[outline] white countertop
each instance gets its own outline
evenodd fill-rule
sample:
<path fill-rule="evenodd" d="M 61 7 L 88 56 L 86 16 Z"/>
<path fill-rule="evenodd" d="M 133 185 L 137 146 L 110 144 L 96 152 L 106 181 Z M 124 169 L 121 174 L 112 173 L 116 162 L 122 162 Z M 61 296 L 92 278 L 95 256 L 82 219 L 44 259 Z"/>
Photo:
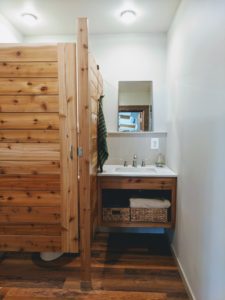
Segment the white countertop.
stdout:
<path fill-rule="evenodd" d="M 137 177 L 177 177 L 177 174 L 175 173 L 170 169 L 166 166 L 161 167 L 157 167 L 153 165 L 147 165 L 144 167 L 139 166 L 137 167 L 128 166 L 126 167 L 119 165 L 104 165 L 102 173 L 98 173 L 98 176 L 108 176 Z"/>

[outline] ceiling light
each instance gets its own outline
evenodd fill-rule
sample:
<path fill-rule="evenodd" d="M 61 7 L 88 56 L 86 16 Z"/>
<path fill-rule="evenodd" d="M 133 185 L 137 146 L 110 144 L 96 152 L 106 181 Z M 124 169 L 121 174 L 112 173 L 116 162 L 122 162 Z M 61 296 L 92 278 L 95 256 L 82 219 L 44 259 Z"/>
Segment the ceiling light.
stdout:
<path fill-rule="evenodd" d="M 36 15 L 29 13 L 24 13 L 20 16 L 22 16 L 25 23 L 29 25 L 35 25 L 37 23 L 38 17 Z"/>
<path fill-rule="evenodd" d="M 136 17 L 137 16 L 135 11 L 133 10 L 125 10 L 121 12 L 120 16 L 123 22 L 127 24 L 129 24 L 135 21 Z"/>

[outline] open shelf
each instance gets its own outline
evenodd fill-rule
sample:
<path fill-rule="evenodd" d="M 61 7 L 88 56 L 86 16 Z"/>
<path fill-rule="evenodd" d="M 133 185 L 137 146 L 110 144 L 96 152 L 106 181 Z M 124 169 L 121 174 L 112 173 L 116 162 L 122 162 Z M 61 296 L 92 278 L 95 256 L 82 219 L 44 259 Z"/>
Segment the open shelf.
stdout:
<path fill-rule="evenodd" d="M 176 203 L 176 183 L 177 179 L 174 177 L 148 177 L 150 178 L 142 177 L 114 177 L 116 176 L 108 177 L 98 177 L 98 193 L 99 211 L 98 226 L 108 227 L 139 228 L 153 227 L 170 228 L 174 227 L 175 223 Z M 129 208 L 129 199 L 133 197 L 136 198 L 161 198 L 170 200 L 171 205 L 167 212 L 168 222 L 153 222 L 129 221 L 123 222 L 123 220 L 110 222 L 112 221 L 103 220 L 103 208 L 117 209 Z"/>

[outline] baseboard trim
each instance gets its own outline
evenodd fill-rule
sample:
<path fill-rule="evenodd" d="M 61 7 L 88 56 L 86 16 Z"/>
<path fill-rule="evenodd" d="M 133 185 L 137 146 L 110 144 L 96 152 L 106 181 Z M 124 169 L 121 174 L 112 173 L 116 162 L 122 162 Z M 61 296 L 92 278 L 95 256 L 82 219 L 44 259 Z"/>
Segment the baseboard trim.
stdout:
<path fill-rule="evenodd" d="M 183 281 L 187 292 L 190 299 L 191 300 L 196 300 L 196 299 L 190 285 L 188 280 L 181 263 L 172 244 L 170 245 L 172 253 L 177 264 L 180 275 Z"/>

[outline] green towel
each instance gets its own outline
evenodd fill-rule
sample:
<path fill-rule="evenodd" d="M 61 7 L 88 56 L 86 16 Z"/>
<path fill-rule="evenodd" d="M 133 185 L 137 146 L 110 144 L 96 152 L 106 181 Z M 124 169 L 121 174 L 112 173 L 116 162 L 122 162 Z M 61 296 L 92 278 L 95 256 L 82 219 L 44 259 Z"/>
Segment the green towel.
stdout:
<path fill-rule="evenodd" d="M 100 168 L 100 172 L 103 172 L 103 166 L 108 157 L 109 153 L 108 155 L 107 139 L 106 141 L 107 136 L 107 132 L 104 115 L 103 111 L 103 107 L 102 100 L 104 96 L 101 96 L 99 100 L 98 120 L 98 126 L 97 130 L 98 140 L 98 167 Z"/>

